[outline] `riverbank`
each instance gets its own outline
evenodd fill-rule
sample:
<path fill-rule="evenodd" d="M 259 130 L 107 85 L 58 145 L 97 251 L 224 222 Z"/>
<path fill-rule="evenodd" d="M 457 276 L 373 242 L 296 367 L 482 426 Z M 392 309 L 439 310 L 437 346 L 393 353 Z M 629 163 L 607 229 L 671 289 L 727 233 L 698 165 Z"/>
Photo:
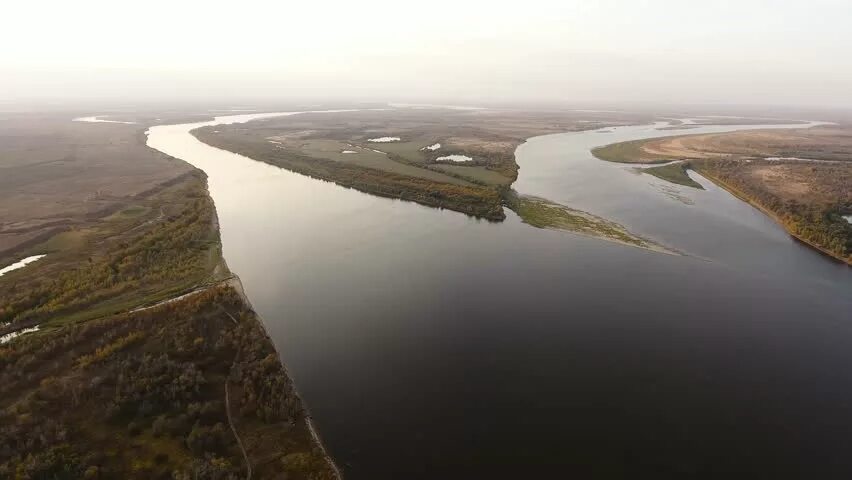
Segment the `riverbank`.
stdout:
<path fill-rule="evenodd" d="M 342 480 L 343 476 L 336 463 L 329 453 L 314 423 L 313 419 L 307 406 L 302 402 L 303 417 L 306 427 L 311 439 L 311 451 L 319 450 L 322 461 L 333 473 L 329 480 Z M 253 313 L 257 323 L 257 327 L 262 330 L 267 342 L 271 345 L 273 350 L 276 350 L 271 338 L 268 333 L 262 318 L 254 310 L 249 299 L 246 294 L 242 282 L 236 274 L 232 274 L 231 278 L 227 280 L 228 284 L 241 299 L 242 303 Z M 293 385 L 294 394 L 301 400 L 302 396 L 298 393 L 298 389 L 292 381 L 292 377 L 283 362 L 279 362 L 289 383 Z M 276 355 L 280 358 L 277 350 Z"/>
<path fill-rule="evenodd" d="M 693 169 L 705 178 L 744 202 L 747 203 L 769 217 L 795 239 L 829 257 L 852 267 L 852 258 L 833 252 L 795 232 L 789 224 L 778 214 L 763 205 L 756 199 L 731 184 L 712 174 L 709 170 L 698 167 Z"/>
<path fill-rule="evenodd" d="M 204 173 L 176 159 L 159 154 L 145 146 L 144 126 L 102 122 L 73 125 L 89 141 L 84 163 L 107 153 L 115 136 L 125 139 L 122 149 L 174 168 L 159 169 L 152 180 L 142 168 L 134 170 L 133 184 L 154 185 L 128 198 L 102 195 L 111 207 L 84 215 L 64 213 L 76 228 L 53 234 L 20 253 L 49 253 L 40 260 L 0 276 L 0 323 L 4 332 L 32 332 L 12 338 L 0 347 L 0 422 L 10 427 L 0 432 L 0 476 L 26 475 L 35 477 L 208 478 L 226 476 L 274 478 L 284 472 L 294 479 L 340 479 L 340 473 L 326 452 L 263 324 L 222 259 L 218 221 Z M 85 185 L 96 184 L 122 172 L 121 163 L 93 172 Z M 76 212 L 75 191 L 67 190 L 66 212 Z M 20 154 L 15 160 L 25 166 L 43 154 L 36 150 L 30 158 Z M 52 181 L 46 171 L 38 181 Z M 38 217 L 38 208 L 27 213 Z"/>
<path fill-rule="evenodd" d="M 597 159 L 622 163 L 649 163 L 676 162 L 657 167 L 642 168 L 638 170 L 677 184 L 699 188 L 703 188 L 688 176 L 686 170 L 691 169 L 700 173 L 712 182 L 763 212 L 797 240 L 823 253 L 847 264 L 852 264 L 852 229 L 842 216 L 852 205 L 852 191 L 847 187 L 852 180 L 852 165 L 846 152 L 852 151 L 848 128 L 815 124 L 808 129 L 740 131 L 641 139 L 611 144 L 591 149 Z"/>
<path fill-rule="evenodd" d="M 702 190 L 705 188 L 702 185 L 690 178 L 687 172 L 690 167 L 689 162 L 675 162 L 669 164 L 639 169 L 641 172 L 649 174 L 666 181 L 676 184 Z"/>

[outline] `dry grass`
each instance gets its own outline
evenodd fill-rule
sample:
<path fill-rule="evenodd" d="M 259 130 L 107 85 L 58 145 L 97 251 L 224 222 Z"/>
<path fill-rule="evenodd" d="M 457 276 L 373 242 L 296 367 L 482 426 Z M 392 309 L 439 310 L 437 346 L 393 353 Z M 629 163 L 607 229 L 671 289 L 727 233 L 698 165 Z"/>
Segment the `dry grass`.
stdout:
<path fill-rule="evenodd" d="M 618 143 L 596 149 L 594 153 L 597 157 L 605 160 L 628 163 L 662 162 L 679 159 L 707 159 L 733 156 L 742 157 L 792 157 L 822 160 L 849 161 L 852 157 L 852 128 L 822 126 L 805 129 L 751 130 L 724 133 L 689 135 Z"/>
<path fill-rule="evenodd" d="M 189 165 L 167 157 L 145 146 L 144 125 L 71 122 L 72 115 L 7 114 L 0 121 L 0 260 L 15 251 L 43 240 L 47 237 L 92 218 L 119 211 L 131 205 L 134 201 L 191 170 Z"/>

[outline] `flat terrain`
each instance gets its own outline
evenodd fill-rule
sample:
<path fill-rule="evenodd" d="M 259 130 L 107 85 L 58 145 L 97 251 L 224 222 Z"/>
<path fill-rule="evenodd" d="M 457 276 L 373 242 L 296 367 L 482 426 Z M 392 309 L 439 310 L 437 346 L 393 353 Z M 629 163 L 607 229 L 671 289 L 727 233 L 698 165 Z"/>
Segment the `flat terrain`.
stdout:
<path fill-rule="evenodd" d="M 763 158 L 772 157 L 789 157 L 820 160 L 849 161 L 852 157 L 852 129 L 847 127 L 829 126 L 820 126 L 806 129 L 760 130 L 750 130 L 726 133 L 690 135 L 624 142 L 597 148 L 593 152 L 595 156 L 603 160 L 625 163 L 661 163 L 673 160 L 718 158 L 732 156 Z"/>
<path fill-rule="evenodd" d="M 42 133 L 36 120 L 8 118 L 0 146 L 4 176 L 3 227 L 17 226 L 32 235 L 4 250 L 8 261 L 39 252 L 47 255 L 43 259 L 0 277 L 0 334 L 36 329 L 0 345 L 0 478 L 153 478 L 204 479 L 251 478 L 334 479 L 338 475 L 312 433 L 307 414 L 261 322 L 244 299 L 238 280 L 231 276 L 221 258 L 216 216 L 203 173 L 184 163 L 166 157 L 145 147 L 144 125 L 71 123 L 67 117 L 44 117 L 46 131 L 58 134 L 54 142 Z"/>
<path fill-rule="evenodd" d="M 57 233 L 83 225 L 88 221 L 120 210 L 149 195 L 177 177 L 191 171 L 191 167 L 145 147 L 141 125 L 71 122 L 69 116 L 37 114 L 0 115 L 0 232 L 0 262 L 7 261 L 14 252 L 35 244 Z"/>
<path fill-rule="evenodd" d="M 675 164 L 643 170 L 675 183 L 687 184 L 688 176 L 680 171 L 688 166 L 759 208 L 782 224 L 791 234 L 820 250 L 848 263 L 852 263 L 852 226 L 842 217 L 852 212 L 852 126 L 817 126 L 807 129 L 742 131 L 727 133 L 692 135 L 618 143 L 596 149 L 592 152 L 600 159 L 626 163 L 658 163 L 686 159 L 688 164 Z"/>
<path fill-rule="evenodd" d="M 507 110 L 466 110 L 404 108 L 400 109 L 368 110 L 330 114 L 313 113 L 198 129 L 193 134 L 206 143 L 303 174 L 331 181 L 377 195 L 406 199 L 427 205 L 449 209 L 492 220 L 502 220 L 508 186 L 517 178 L 518 167 L 513 156 L 516 147 L 530 137 L 545 134 L 589 129 L 609 125 L 620 125 L 648 117 L 619 114 L 590 115 L 567 111 L 524 112 Z M 442 158 L 453 155 L 463 155 L 471 161 L 456 162 Z M 400 138 L 393 142 L 375 142 L 369 140 L 383 137 Z M 440 143 L 440 148 L 425 148 Z"/>

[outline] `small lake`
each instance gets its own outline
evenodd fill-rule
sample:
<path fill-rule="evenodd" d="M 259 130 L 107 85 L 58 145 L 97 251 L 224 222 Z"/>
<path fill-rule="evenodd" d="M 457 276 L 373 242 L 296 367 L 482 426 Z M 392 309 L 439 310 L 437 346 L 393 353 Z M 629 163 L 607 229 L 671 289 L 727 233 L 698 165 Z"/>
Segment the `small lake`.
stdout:
<path fill-rule="evenodd" d="M 597 161 L 589 152 L 592 147 L 623 140 L 683 133 L 646 125 L 535 137 L 517 149 L 520 176 L 514 188 L 622 223 L 635 232 L 688 254 L 674 257 L 565 233 L 533 229 L 508 210 L 505 223 L 491 223 L 410 203 L 376 197 L 309 178 L 205 145 L 187 133 L 196 127 L 274 116 L 266 114 L 220 117 L 214 122 L 152 127 L 147 144 L 205 170 L 219 216 L 225 259 L 241 279 L 312 413 L 321 434 L 348 479 L 601 478 L 719 478 L 733 473 L 748 477 L 809 477 L 825 469 L 852 473 L 852 293 L 852 270 L 797 243 L 767 217 L 696 175 L 706 191 L 671 185 L 628 166 Z M 726 126 L 693 128 L 688 133 L 736 130 Z"/>
<path fill-rule="evenodd" d="M 41 327 L 37 325 L 33 327 L 24 328 L 13 332 L 8 333 L 4 335 L 0 335 L 0 345 L 7 343 L 22 335 L 38 331 Z"/>

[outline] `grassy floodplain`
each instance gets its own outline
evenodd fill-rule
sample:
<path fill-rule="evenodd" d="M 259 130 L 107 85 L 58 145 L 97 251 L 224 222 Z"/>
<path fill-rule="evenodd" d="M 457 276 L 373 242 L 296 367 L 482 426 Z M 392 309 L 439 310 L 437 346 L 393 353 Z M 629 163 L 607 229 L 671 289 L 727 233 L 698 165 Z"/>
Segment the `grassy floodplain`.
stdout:
<path fill-rule="evenodd" d="M 670 253 L 667 249 L 632 234 L 622 226 L 593 215 L 537 198 L 517 195 L 510 187 L 519 174 L 513 151 L 525 138 L 539 134 L 598 128 L 601 124 L 579 120 L 574 123 L 558 124 L 550 114 L 533 115 L 501 112 L 488 114 L 441 110 L 425 111 L 396 110 L 378 112 L 364 111 L 330 115 L 318 113 L 275 118 L 241 124 L 211 126 L 195 130 L 193 134 L 205 143 L 294 171 L 372 193 L 455 210 L 491 220 L 503 220 L 503 207 L 514 210 L 527 223 L 535 227 L 566 231 L 632 246 Z M 450 155 L 463 155 L 473 160 L 457 164 L 437 159 Z M 368 142 L 375 137 L 400 138 L 391 142 Z M 440 143 L 440 148 L 431 150 L 424 147 Z"/>
<path fill-rule="evenodd" d="M 576 114 L 565 111 L 526 112 L 491 110 L 462 111 L 443 109 L 403 109 L 377 111 L 367 110 L 329 114 L 309 113 L 237 124 L 196 129 L 193 134 L 207 144 L 238 153 L 302 174 L 330 181 L 376 195 L 408 200 L 430 206 L 448 209 L 498 222 L 506 217 L 503 211 L 510 185 L 517 177 L 518 167 L 514 158 L 515 149 L 529 137 L 550 133 L 581 130 L 625 123 L 625 118 L 610 114 L 594 123 L 589 123 Z M 465 155 L 473 161 L 456 164 L 436 160 L 447 155 Z M 373 138 L 400 138 L 391 142 L 369 142 Z M 440 148 L 431 150 L 425 147 L 440 143 Z"/>

